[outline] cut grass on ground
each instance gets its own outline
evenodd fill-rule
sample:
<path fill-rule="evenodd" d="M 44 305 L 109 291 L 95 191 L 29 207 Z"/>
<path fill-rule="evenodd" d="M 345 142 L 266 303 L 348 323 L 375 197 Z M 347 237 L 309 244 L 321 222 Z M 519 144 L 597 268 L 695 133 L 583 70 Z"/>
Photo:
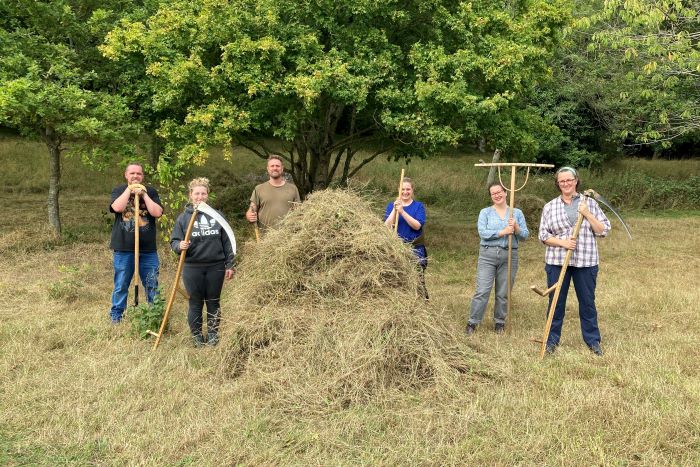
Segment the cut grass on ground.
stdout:
<path fill-rule="evenodd" d="M 697 307 L 700 297 L 697 288 L 680 286 L 700 264 L 686 253 L 694 247 L 692 238 L 670 238 L 663 233 L 683 228 L 700 229 L 699 219 L 633 219 L 636 241 L 628 242 L 619 231 L 602 243 L 598 296 L 605 358 L 594 358 L 581 341 L 574 296 L 570 297 L 562 344 L 555 357 L 539 361 L 537 345 L 530 340 L 540 337 L 546 301 L 528 291 L 527 286 L 544 282 L 541 247 L 532 241 L 522 246 L 520 272 L 515 286 L 513 314 L 507 335 L 495 336 L 489 316 L 471 341 L 498 378 L 469 384 L 456 393 L 438 394 L 430 392 L 396 393 L 381 400 L 323 415 L 296 413 L 293 407 L 281 409 L 242 390 L 235 380 L 220 379 L 212 351 L 190 348 L 183 301 L 175 307 L 172 330 L 157 353 L 150 350 L 150 343 L 136 340 L 125 325 L 110 327 L 107 316 L 111 282 L 110 254 L 105 243 L 73 244 L 16 255 L 5 251 L 0 272 L 0 334 L 1 444 L 8 463 L 73 463 L 156 464 L 365 463 L 608 464 L 623 463 L 692 465 L 700 462 L 700 427 L 695 413 L 700 401 L 700 385 Z M 473 286 L 476 258 L 471 252 L 453 256 L 437 250 L 427 276 L 433 304 L 449 326 L 464 327 Z M 173 275 L 173 262 L 165 258 L 161 282 L 169 286 Z M 52 294 L 50 288 L 73 283 L 79 293 Z M 230 320 L 225 303 L 237 299 L 224 293 L 224 318 Z"/>
<path fill-rule="evenodd" d="M 700 400 L 699 291 L 693 280 L 700 265 L 695 236 L 682 234 L 700 230 L 700 217 L 628 217 L 635 239 L 630 242 L 616 223 L 610 237 L 602 241 L 597 296 L 605 357 L 592 356 L 581 340 L 575 295 L 570 292 L 562 344 L 555 355 L 540 362 L 538 352 L 547 301 L 528 290 L 530 284 L 544 285 L 543 248 L 534 238 L 522 244 L 519 270 L 513 294 L 513 311 L 506 335 L 498 336 L 492 331 L 491 307 L 470 343 L 494 377 L 472 380 L 453 391 L 394 391 L 376 400 L 327 413 L 305 412 L 294 406 L 282 407 L 245 389 L 237 380 L 222 378 L 215 350 L 190 348 L 184 300 L 177 299 L 171 330 L 156 353 L 151 351 L 151 342 L 135 339 L 126 325 L 110 326 L 108 316 L 112 272 L 105 213 L 110 186 L 119 182 L 117 178 L 98 180 L 99 188 L 67 189 L 63 206 L 64 224 L 74 237 L 57 242 L 41 227 L 46 216 L 43 193 L 5 191 L 0 198 L 6 208 L 0 228 L 0 462 L 5 465 L 126 464 L 166 465 L 299 464 L 638 465 L 700 465 Z M 439 201 L 429 207 L 429 265 L 427 277 L 432 306 L 447 327 L 464 328 L 474 287 L 478 242 L 474 224 L 478 211 L 452 209 L 450 203 Z M 161 285 L 171 287 L 175 262 L 163 247 Z M 237 298 L 224 289 L 223 319 L 236 320 L 226 309 Z M 396 165 L 376 167 L 387 174 L 387 187 Z M 452 181 L 451 196 L 455 196 L 459 176 Z M 377 201 L 378 214 L 387 200 Z M 438 184 L 440 174 L 429 175 Z"/>

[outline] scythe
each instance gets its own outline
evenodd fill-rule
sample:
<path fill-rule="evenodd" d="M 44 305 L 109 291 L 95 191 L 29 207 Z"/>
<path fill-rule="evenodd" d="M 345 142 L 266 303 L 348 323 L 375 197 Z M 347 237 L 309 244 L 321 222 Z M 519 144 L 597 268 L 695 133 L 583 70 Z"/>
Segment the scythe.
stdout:
<path fill-rule="evenodd" d="M 566 254 L 558 280 L 553 286 L 543 291 L 538 287 L 534 285 L 530 287 L 537 294 L 545 297 L 554 292 L 550 306 L 541 343 L 541 349 L 540 358 L 543 358 L 546 350 L 546 345 L 550 331 L 555 309 L 558 301 L 562 283 L 566 273 L 573 251 L 568 249 Z M 624 221 L 618 213 L 605 198 L 592 189 L 588 189 L 583 192 L 583 203 L 586 197 L 591 197 L 605 206 L 615 214 L 622 224 L 626 232 L 630 239 L 632 238 L 630 230 Z M 579 213 L 575 227 L 572 236 L 573 239 L 577 239 L 583 219 L 583 215 Z"/>

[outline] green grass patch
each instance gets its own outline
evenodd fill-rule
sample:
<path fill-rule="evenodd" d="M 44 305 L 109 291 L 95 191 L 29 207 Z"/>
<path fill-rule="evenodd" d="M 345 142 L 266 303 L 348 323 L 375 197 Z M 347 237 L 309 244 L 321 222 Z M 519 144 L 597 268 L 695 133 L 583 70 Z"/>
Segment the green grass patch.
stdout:
<path fill-rule="evenodd" d="M 27 441 L 31 436 L 21 436 L 17 434 L 11 434 L 0 430 L 0 464 L 7 466 L 52 465 L 56 466 L 79 465 L 90 465 L 101 464 L 108 461 L 108 453 L 107 442 L 99 440 L 82 445 L 57 446 L 49 447 Z"/>

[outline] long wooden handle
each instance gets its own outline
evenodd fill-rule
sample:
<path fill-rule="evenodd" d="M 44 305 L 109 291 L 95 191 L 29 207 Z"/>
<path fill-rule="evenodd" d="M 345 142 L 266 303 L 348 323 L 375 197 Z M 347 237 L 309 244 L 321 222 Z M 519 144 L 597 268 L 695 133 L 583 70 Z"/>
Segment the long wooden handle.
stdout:
<path fill-rule="evenodd" d="M 509 323 L 511 316 L 511 305 L 512 279 L 512 256 L 513 234 L 509 234 L 508 239 L 508 252 L 507 275 L 507 318 Z M 509 220 L 514 218 L 513 217 L 515 194 L 516 168 L 514 165 L 511 170 L 511 186 L 509 196 L 510 194 L 510 211 Z"/>
<path fill-rule="evenodd" d="M 260 242 L 260 230 L 258 224 L 258 220 L 257 220 L 253 223 L 252 223 L 256 240 L 256 244 Z M 249 209 L 253 211 L 257 216 L 257 206 L 252 200 L 250 203 Z"/>
<path fill-rule="evenodd" d="M 136 287 L 139 283 L 139 264 L 140 242 L 140 198 L 138 192 L 134 194 L 134 264 L 134 271 L 133 282 Z"/>
<path fill-rule="evenodd" d="M 540 358 L 544 358 L 545 353 L 554 313 L 556 307 L 567 268 L 574 250 L 567 250 L 567 252 L 560 273 L 558 280 L 555 286 L 554 293 L 548 314 L 547 321 L 545 325 L 542 342 Z M 583 215 L 579 212 L 572 238 L 577 239 L 583 220 Z M 580 202 L 586 202 L 586 197 L 584 196 Z"/>
<path fill-rule="evenodd" d="M 181 275 L 187 250 L 181 250 L 175 277 L 171 290 L 162 322 L 152 350 L 156 350 L 168 321 L 169 314 L 173 305 L 175 296 L 179 287 L 179 282 Z M 195 208 L 194 210 L 186 231 L 184 241 L 189 241 L 197 213 L 197 209 Z"/>
<path fill-rule="evenodd" d="M 400 199 L 401 195 L 404 177 L 404 173 L 405 169 L 402 169 L 401 172 L 400 180 L 398 186 L 398 197 L 396 198 Z M 398 229 L 399 217 L 399 213 L 394 209 L 395 218 L 394 229 L 394 233 L 397 233 Z"/>

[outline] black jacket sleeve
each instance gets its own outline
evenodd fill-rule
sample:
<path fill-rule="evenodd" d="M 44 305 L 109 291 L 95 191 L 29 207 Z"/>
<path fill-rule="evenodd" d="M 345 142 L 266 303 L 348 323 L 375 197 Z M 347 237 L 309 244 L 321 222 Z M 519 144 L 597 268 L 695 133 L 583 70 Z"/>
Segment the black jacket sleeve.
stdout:
<path fill-rule="evenodd" d="M 179 244 L 184 239 L 186 231 L 186 225 L 185 221 L 186 213 L 182 212 L 178 217 L 175 222 L 170 238 L 170 244 L 171 248 L 175 253 L 180 254 Z"/>

